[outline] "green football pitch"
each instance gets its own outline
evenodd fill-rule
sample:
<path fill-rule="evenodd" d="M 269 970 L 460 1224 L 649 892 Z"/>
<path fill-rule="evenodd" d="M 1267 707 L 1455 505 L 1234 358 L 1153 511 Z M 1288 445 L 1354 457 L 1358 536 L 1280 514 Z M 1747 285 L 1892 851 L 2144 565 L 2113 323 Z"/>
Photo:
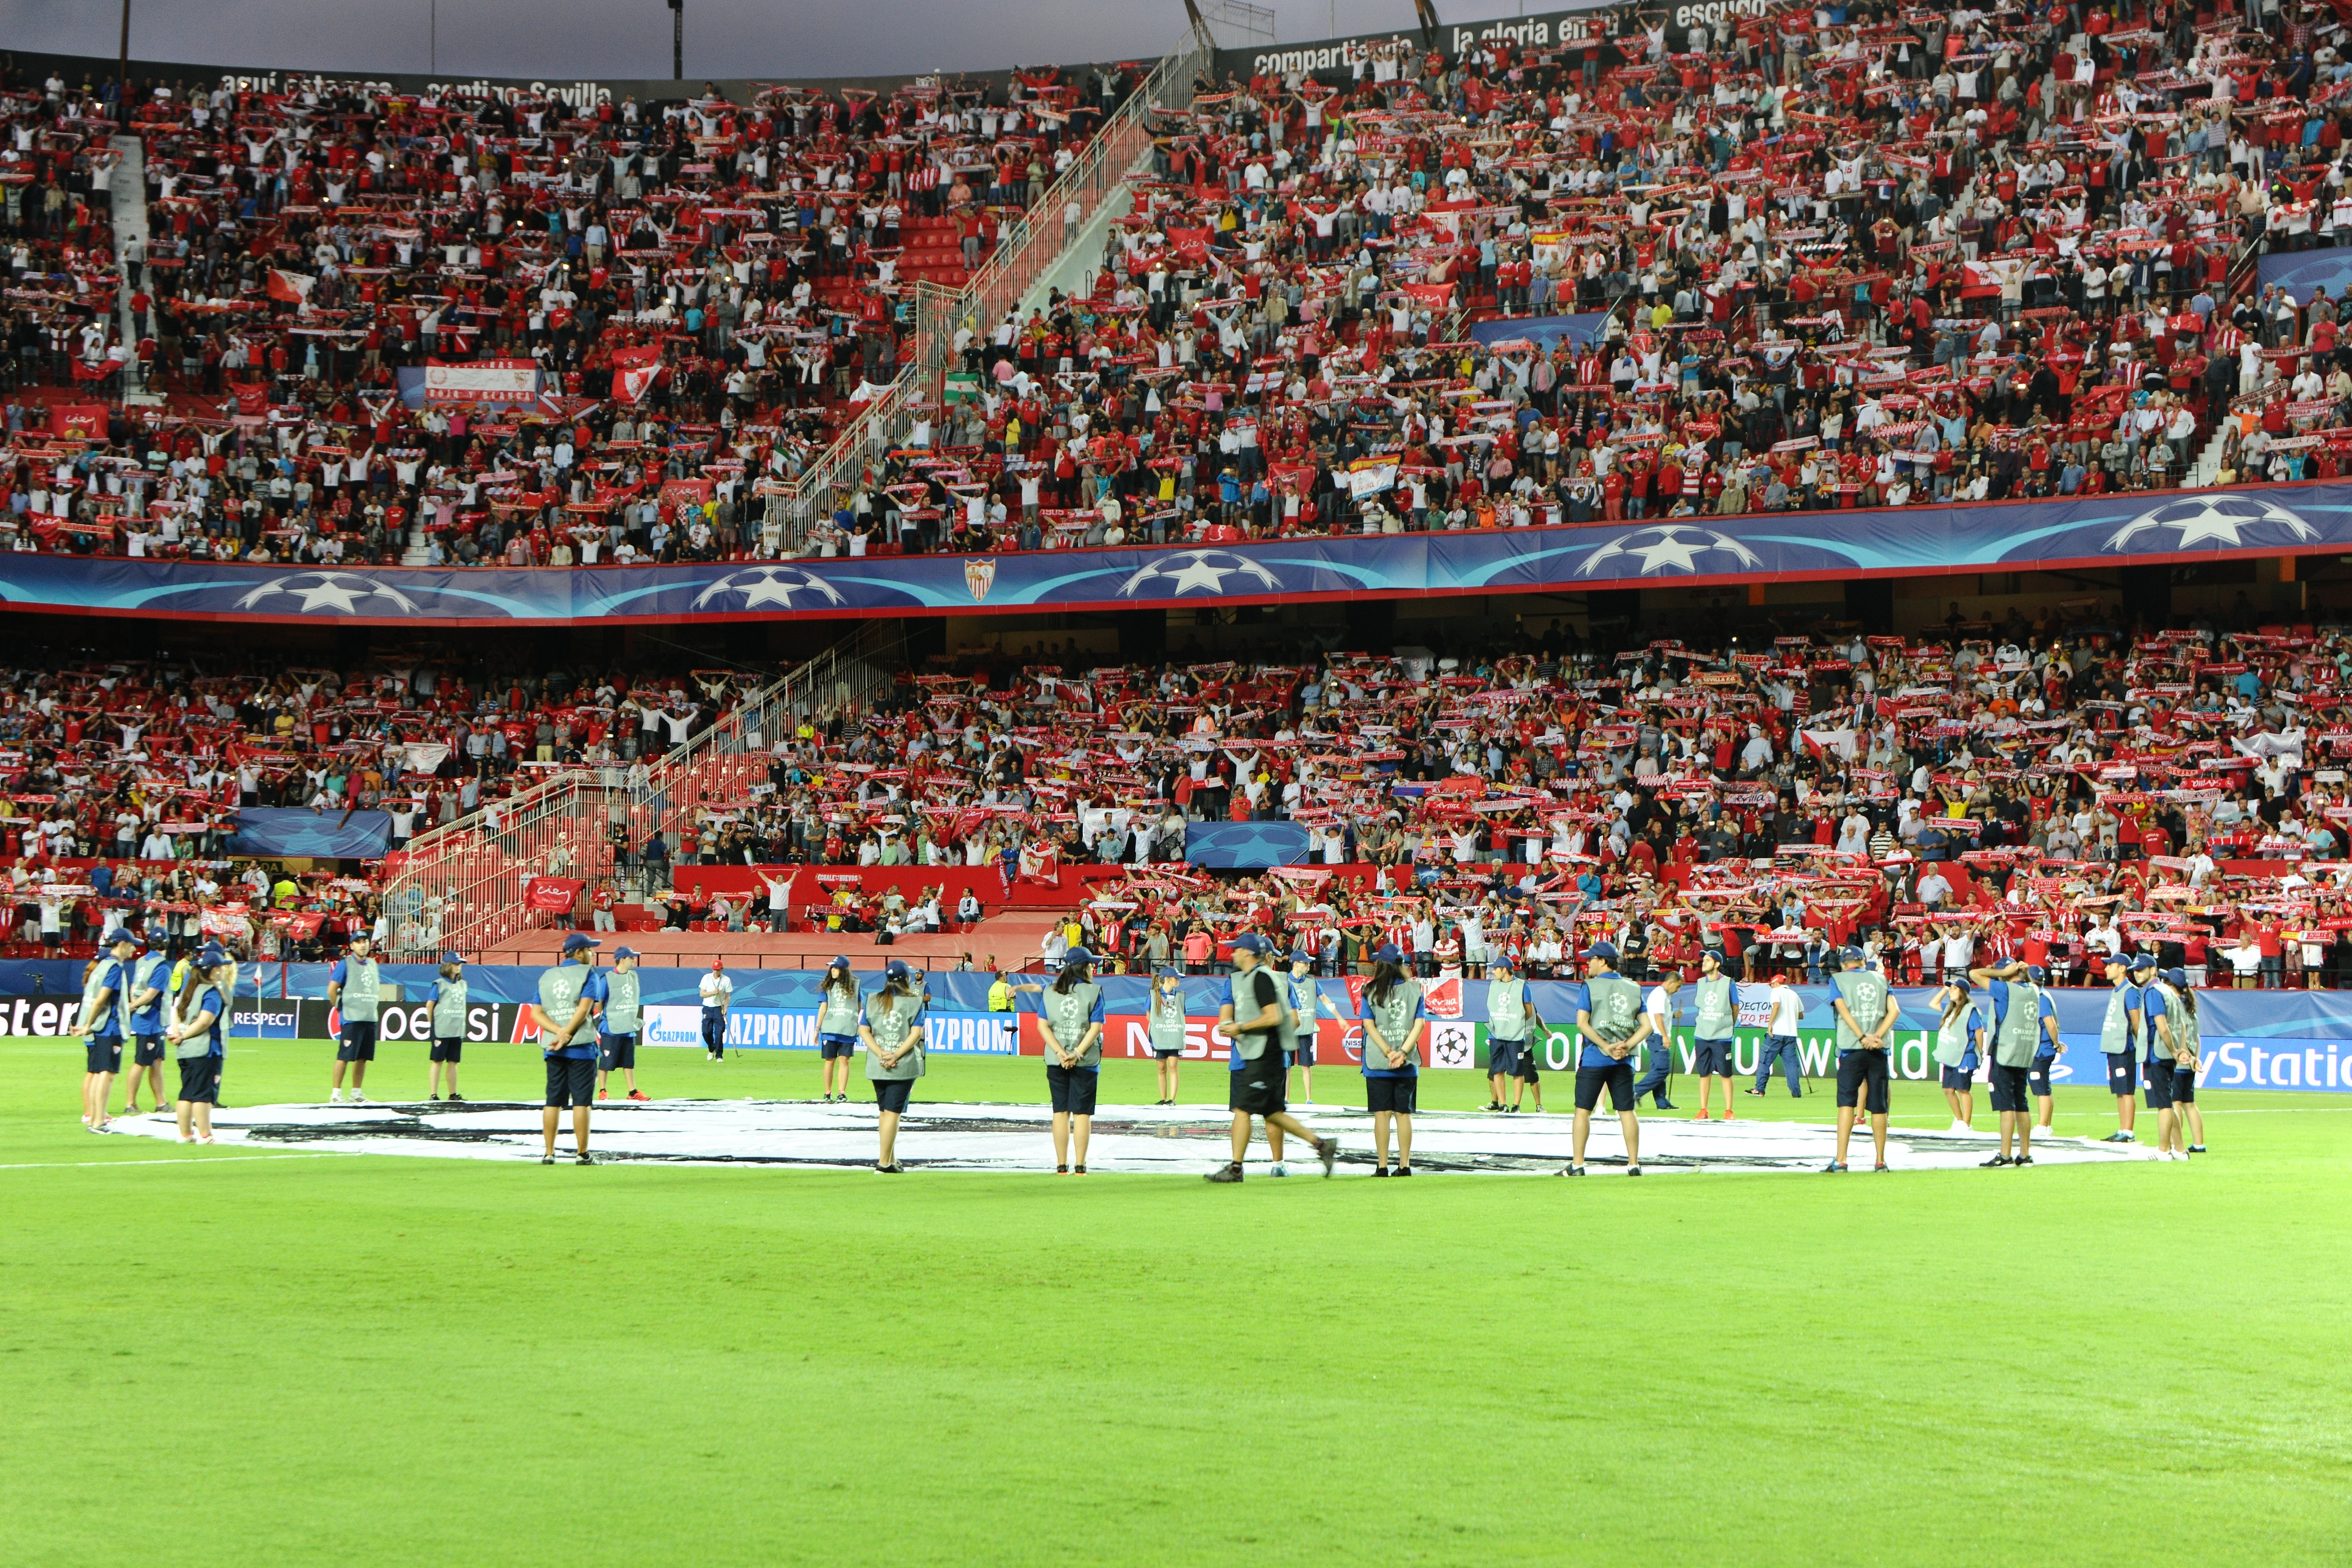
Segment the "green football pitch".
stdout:
<path fill-rule="evenodd" d="M 1391 1183 L 923 1173 L 531 1163 L 201 1149 L 79 1130 L 76 1041 L 3 1040 L 0 1054 L 0 1560 L 10 1564 L 422 1563 L 545 1564 L 2271 1563 L 2352 1562 L 2351 1104 L 2326 1095 L 2208 1095 L 2209 1156 L 2180 1163 L 1824 1176 L 1705 1172 L 1643 1183 L 1473 1176 Z M 646 1085 L 656 1096 L 811 1096 L 818 1068 L 808 1053 L 741 1054 L 719 1066 L 686 1051 L 651 1053 Z M 239 1106 L 323 1097 L 329 1047 L 239 1045 L 226 1093 Z M 939 1058 L 922 1099 L 1039 1100 L 1038 1063 Z M 536 1098 L 536 1052 L 488 1046 L 464 1068 L 471 1098 Z M 423 1093 L 422 1050 L 388 1046 L 369 1087 L 381 1098 Z M 2063 1091 L 2060 1131 L 2105 1133 L 2113 1104 L 2095 1089 Z M 1148 1064 L 1109 1063 L 1105 1103 L 1153 1099 Z M 1942 1126 L 1936 1090 L 1898 1085 L 1897 1125 Z M 1436 1074 L 1424 1103 L 1471 1108 L 1484 1080 Z M 1223 1073 L 1190 1068 L 1187 1100 L 1222 1094 Z M 1359 1079 L 1327 1071 L 1318 1089 L 1360 1095 Z"/>

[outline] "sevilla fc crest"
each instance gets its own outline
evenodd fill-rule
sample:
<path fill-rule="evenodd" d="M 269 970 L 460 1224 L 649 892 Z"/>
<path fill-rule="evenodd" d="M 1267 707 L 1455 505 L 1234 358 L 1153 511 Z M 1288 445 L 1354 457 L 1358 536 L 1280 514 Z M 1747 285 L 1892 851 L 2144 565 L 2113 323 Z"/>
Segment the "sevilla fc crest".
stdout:
<path fill-rule="evenodd" d="M 966 560 L 963 565 L 964 576 L 968 589 L 975 602 L 984 600 L 993 583 L 997 569 L 997 562 L 992 558 L 975 558 Z"/>

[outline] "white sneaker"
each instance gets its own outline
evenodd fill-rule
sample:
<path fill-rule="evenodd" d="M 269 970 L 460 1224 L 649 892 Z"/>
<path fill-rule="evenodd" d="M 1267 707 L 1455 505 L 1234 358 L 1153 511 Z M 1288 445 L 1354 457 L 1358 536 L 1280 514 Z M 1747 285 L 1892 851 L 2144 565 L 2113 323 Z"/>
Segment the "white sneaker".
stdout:
<path fill-rule="evenodd" d="M 331 1089 L 328 1104 L 339 1104 L 343 1102 L 342 1091 L 339 1089 Z"/>
<path fill-rule="evenodd" d="M 1970 1133 L 1973 1130 L 1970 1123 L 1955 1119 L 1950 1124 L 1947 1131 L 1955 1133 Z"/>
<path fill-rule="evenodd" d="M 350 1103 L 353 1105 L 365 1105 L 371 1103 L 363 1094 L 355 1089 L 350 1098 Z"/>

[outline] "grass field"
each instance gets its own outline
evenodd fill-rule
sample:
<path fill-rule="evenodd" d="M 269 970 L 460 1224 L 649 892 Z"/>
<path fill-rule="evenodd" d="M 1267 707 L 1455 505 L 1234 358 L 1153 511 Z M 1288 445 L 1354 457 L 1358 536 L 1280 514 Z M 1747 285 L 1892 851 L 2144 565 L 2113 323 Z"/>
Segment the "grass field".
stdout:
<path fill-rule="evenodd" d="M 0 1056 L 0 1561 L 10 1564 L 223 1563 L 1968 1563 L 2352 1562 L 2350 1103 L 2314 1094 L 2210 1094 L 2208 1156 L 2191 1163 L 1846 1176 L 1706 1173 L 1647 1182 L 1479 1178 L 1207 1186 L 1196 1179 L 558 1165 L 194 1150 L 79 1130 L 78 1042 L 5 1040 Z M 655 1095 L 812 1095 L 818 1068 L 808 1053 L 655 1053 L 646 1079 Z M 330 1047 L 274 1043 L 233 1052 L 226 1097 L 240 1105 L 323 1097 Z M 941 1058 L 919 1091 L 929 1099 L 1040 1099 L 1037 1063 Z M 477 1047 L 464 1085 L 474 1099 L 533 1095 L 536 1052 Z M 379 1098 L 422 1094 L 422 1048 L 387 1046 L 370 1086 Z M 2059 1130 L 2105 1133 L 2112 1102 L 2067 1089 Z M 1105 1103 L 1153 1098 L 1146 1064 L 1109 1063 Z M 1901 1085 L 1897 1124 L 1942 1125 L 1940 1096 Z M 1483 1079 L 1438 1074 L 1424 1104 L 1481 1103 Z M 1223 1073 L 1191 1067 L 1187 1100 L 1222 1094 Z"/>

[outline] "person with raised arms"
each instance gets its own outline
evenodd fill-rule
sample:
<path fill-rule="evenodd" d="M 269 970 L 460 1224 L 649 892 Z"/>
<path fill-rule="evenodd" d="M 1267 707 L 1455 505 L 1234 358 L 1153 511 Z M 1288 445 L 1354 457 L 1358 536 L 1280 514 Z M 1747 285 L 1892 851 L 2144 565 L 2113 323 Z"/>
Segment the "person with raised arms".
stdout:
<path fill-rule="evenodd" d="M 596 969 L 583 994 L 597 1004 L 598 1077 L 596 1100 L 607 1100 L 610 1075 L 616 1070 L 624 1075 L 628 1100 L 643 1102 L 650 1099 L 636 1086 L 635 1068 L 641 1037 L 643 1012 L 639 955 L 633 948 L 617 947 L 611 970 Z"/>
<path fill-rule="evenodd" d="M 857 984 L 846 955 L 835 957 L 820 979 L 815 1030 L 822 1065 L 822 1103 L 846 1102 L 853 1061 L 857 1048 L 861 1003 Z"/>
<path fill-rule="evenodd" d="M 1901 1011 L 1885 974 L 1866 965 L 1862 949 L 1850 946 L 1842 951 L 1842 971 L 1834 975 L 1833 1010 L 1836 1019 L 1838 1123 L 1834 1160 L 1824 1168 L 1826 1173 L 1845 1173 L 1851 1133 L 1860 1114 L 1868 1114 L 1874 1150 L 1874 1170 L 1885 1171 L 1889 1090 L 1889 1034 Z"/>
<path fill-rule="evenodd" d="M 875 1169 L 881 1173 L 903 1173 L 895 1155 L 895 1142 L 900 1121 L 910 1099 L 913 1084 L 926 1070 L 926 1030 L 923 1002 L 913 972 L 905 962 L 893 959 L 885 967 L 880 986 L 865 998 L 859 1032 L 866 1049 L 866 1072 L 875 1089 L 878 1116 L 878 1152 Z"/>
<path fill-rule="evenodd" d="M 164 1035 L 173 1050 L 180 1079 L 175 1106 L 180 1142 L 214 1142 L 211 1115 L 219 1100 L 225 1050 L 222 1035 L 235 985 L 236 963 L 216 942 L 208 942 L 187 968 L 180 988 L 170 1005 Z"/>
<path fill-rule="evenodd" d="M 1221 1016 L 1219 1027 L 1231 1042 L 1231 1085 L 1228 1100 L 1233 1113 L 1230 1163 L 1204 1178 L 1213 1183 L 1240 1183 L 1254 1117 L 1265 1120 L 1270 1138 L 1276 1128 L 1314 1146 L 1328 1178 L 1339 1152 L 1336 1138 L 1319 1138 L 1288 1113 L 1286 1097 L 1286 1062 L 1291 1011 L 1281 980 L 1264 962 L 1273 944 L 1255 931 L 1245 931 L 1232 943 L 1236 966 L 1228 1016 Z"/>
<path fill-rule="evenodd" d="M 1092 980 L 1093 954 L 1084 946 L 1075 946 L 1065 952 L 1060 972 L 1052 984 L 1039 990 L 1038 1015 L 1045 1052 L 1056 1174 L 1071 1173 L 1074 1161 L 1076 1173 L 1086 1174 L 1087 1152 L 1099 1081 L 1100 1050 L 1106 1015 L 1102 988 Z"/>
<path fill-rule="evenodd" d="M 1393 945 L 1383 945 L 1374 955 L 1373 973 L 1364 988 L 1360 1015 L 1364 1027 L 1362 1068 L 1373 1125 L 1377 1177 L 1390 1177 L 1389 1152 L 1391 1121 L 1397 1135 L 1398 1156 L 1395 1176 L 1411 1176 L 1412 1118 L 1416 1108 L 1420 1041 L 1428 1026 L 1421 984 L 1404 976 L 1402 952 Z"/>
<path fill-rule="evenodd" d="M 543 1165 L 554 1164 L 562 1112 L 568 1108 L 572 1111 L 576 1163 L 584 1165 L 593 1163 L 588 1148 L 598 1053 L 593 1026 L 599 1004 L 585 993 L 594 972 L 594 953 L 600 943 L 584 933 L 574 931 L 564 937 L 559 964 L 542 972 L 531 1010 L 546 1069 L 542 1116 Z"/>
<path fill-rule="evenodd" d="M 1654 1026 L 1654 1016 L 1643 1008 L 1640 986 L 1614 971 L 1619 953 L 1612 942 L 1595 942 L 1586 954 L 1586 981 L 1579 989 L 1575 1003 L 1579 1043 L 1571 1163 L 1561 1174 L 1580 1177 L 1586 1174 L 1586 1151 L 1593 1111 L 1604 1089 L 1618 1117 L 1626 1151 L 1627 1175 L 1641 1175 L 1638 1118 L 1632 1058 Z"/>

